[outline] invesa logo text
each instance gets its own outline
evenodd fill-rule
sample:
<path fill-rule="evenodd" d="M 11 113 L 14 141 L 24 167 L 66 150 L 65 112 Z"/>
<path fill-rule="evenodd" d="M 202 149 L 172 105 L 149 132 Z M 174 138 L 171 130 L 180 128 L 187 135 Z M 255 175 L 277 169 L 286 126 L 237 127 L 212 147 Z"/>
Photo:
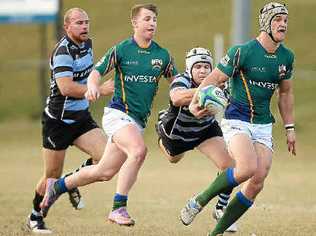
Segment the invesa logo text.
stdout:
<path fill-rule="evenodd" d="M 155 76 L 141 75 L 134 75 L 128 76 L 130 75 L 125 75 L 124 78 L 125 81 L 144 83 L 155 83 L 157 82 L 157 78 Z"/>

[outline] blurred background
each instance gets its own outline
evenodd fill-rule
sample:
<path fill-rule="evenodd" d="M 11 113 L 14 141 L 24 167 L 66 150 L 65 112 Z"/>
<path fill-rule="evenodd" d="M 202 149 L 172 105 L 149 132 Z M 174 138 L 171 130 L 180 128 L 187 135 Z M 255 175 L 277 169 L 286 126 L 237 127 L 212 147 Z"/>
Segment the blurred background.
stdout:
<path fill-rule="evenodd" d="M 46 69 L 46 82 L 47 94 L 49 81 L 48 62 L 49 55 L 56 42 L 55 24 L 48 24 L 45 41 L 47 41 L 46 60 L 41 60 L 41 48 L 43 37 L 40 24 L 0 24 L 0 72 L 1 76 L 0 85 L 0 122 L 16 119 L 23 119 L 32 120 L 38 118 L 42 109 L 40 95 L 39 69 L 42 64 Z M 176 64 L 180 72 L 184 70 L 184 59 L 186 51 L 193 47 L 198 46 L 206 47 L 213 51 L 215 34 L 222 34 L 224 39 L 224 51 L 231 45 L 233 28 L 233 8 L 234 0 L 229 1 L 201 0 L 194 2 L 186 0 L 159 1 L 151 1 L 159 6 L 158 29 L 155 40 L 168 49 L 175 59 Z M 87 10 L 91 20 L 91 35 L 94 45 L 95 60 L 97 61 L 109 47 L 132 35 L 132 31 L 129 18 L 130 8 L 136 3 L 141 3 L 141 1 L 117 0 L 76 1 L 64 0 L 62 4 L 62 16 L 66 9 L 77 6 Z M 309 88 L 315 87 L 314 80 L 316 73 L 316 51 L 312 46 L 316 35 L 315 26 L 316 21 L 313 15 L 316 9 L 316 2 L 312 0 L 289 0 L 284 2 L 288 5 L 289 13 L 289 30 L 285 44 L 295 52 L 296 58 L 295 65 L 296 69 L 295 78 L 296 83 L 309 83 Z M 243 0 L 250 3 L 250 18 L 247 24 L 250 26 L 249 37 L 254 38 L 258 32 L 258 10 L 268 1 L 254 0 Z M 156 108 L 163 106 L 167 103 L 166 99 L 167 89 L 165 84 L 161 82 L 161 88 L 156 100 Z M 304 98 L 304 106 L 312 108 L 311 103 L 313 99 L 308 99 L 307 93 L 299 93 L 300 85 L 296 85 L 297 102 Z M 93 110 L 97 109 L 101 113 L 99 108 L 105 104 L 104 100 L 97 104 L 92 106 Z M 156 115 L 156 109 L 152 114 Z"/>
<path fill-rule="evenodd" d="M 4 225 L 3 232 L 11 232 L 11 223 L 19 216 L 22 222 L 30 209 L 34 185 L 41 174 L 41 134 L 40 115 L 42 111 L 41 86 L 46 84 L 44 93 L 48 93 L 49 75 L 48 59 L 56 41 L 56 26 L 50 22 L 45 30 L 40 24 L 0 24 L 0 159 L 5 168 L 0 168 L 0 189 L 7 189 L 4 193 L 0 191 L 0 215 L 0 225 Z M 284 135 L 284 129 L 276 108 L 274 99 L 272 109 L 277 119 L 274 131 L 275 161 L 267 189 L 261 196 L 278 207 L 274 208 L 259 201 L 259 210 L 269 210 L 265 214 L 269 218 L 272 209 L 278 209 L 271 215 L 283 219 L 274 223 L 260 219 L 262 225 L 256 225 L 256 221 L 248 218 L 243 226 L 247 233 L 242 235 L 249 235 L 253 227 L 266 228 L 268 233 L 259 235 L 314 235 L 312 229 L 316 227 L 316 209 L 314 184 L 312 180 L 315 176 L 316 160 L 314 149 L 315 145 L 316 119 L 315 95 L 316 87 L 316 51 L 314 45 L 316 35 L 315 24 L 316 0 L 285 0 L 289 13 L 289 26 L 285 45 L 295 52 L 295 71 L 294 78 L 295 110 L 297 133 L 297 158 L 293 158 L 287 153 Z M 215 35 L 221 34 L 224 40 L 223 49 L 228 49 L 232 43 L 234 24 L 234 0 L 219 1 L 215 0 L 152 0 L 159 8 L 158 29 L 155 39 L 159 44 L 168 49 L 174 58 L 179 72 L 184 70 L 184 56 L 190 48 L 198 46 L 209 48 L 213 52 Z M 160 189 L 169 188 L 164 184 L 171 184 L 176 190 L 179 185 L 178 195 L 168 196 L 176 208 L 171 214 L 175 215 L 191 194 L 207 184 L 208 178 L 215 177 L 216 169 L 206 160 L 201 158 L 186 160 L 176 172 L 170 172 L 168 163 L 162 158 L 156 146 L 156 135 L 154 131 L 154 125 L 159 110 L 166 107 L 168 103 L 168 84 L 162 79 L 145 135 L 146 142 L 149 147 L 149 159 L 145 164 L 142 174 L 148 178 L 141 177 L 146 190 L 141 186 L 136 187 L 142 193 L 153 194 Z M 94 46 L 95 61 L 99 60 L 108 48 L 133 34 L 129 18 L 131 6 L 148 1 L 116 0 L 63 0 L 61 14 L 71 7 L 80 7 L 87 11 L 91 20 L 90 33 Z M 258 11 L 268 1 L 256 0 L 244 0 L 249 3 L 249 20 L 243 23 L 249 26 L 249 38 L 254 38 L 258 33 Z M 71 150 L 65 164 L 65 169 L 72 169 L 86 158 L 82 153 Z M 104 106 L 110 98 L 105 98 L 91 105 L 91 111 L 100 125 Z M 193 235 L 184 233 L 183 228 L 166 228 L 162 235 Z M 279 231 L 274 234 L 268 231 L 272 225 L 284 225 L 281 232 L 288 232 L 283 234 Z M 155 228 L 146 229 L 134 235 L 155 235 Z M 287 225 L 298 226 L 297 231 L 287 231 Z M 163 200 L 156 207 L 160 209 L 168 209 Z M 156 195 L 149 195 L 151 199 L 161 200 L 161 192 Z M 153 180 L 159 187 L 148 192 Z M 100 198 L 93 198 L 95 204 L 104 205 Z M 112 194 L 109 194 L 107 199 L 110 207 Z M 10 211 L 10 222 L 4 216 Z M 179 184 L 188 179 L 190 185 Z M 46 47 L 45 54 L 41 54 L 41 47 Z M 153 216 L 142 215 L 146 220 Z M 189 171 L 190 175 L 186 172 L 181 172 L 181 168 Z M 160 216 L 158 209 L 151 209 L 156 213 Z M 206 166 L 212 166 L 211 174 Z M 162 230 L 158 224 L 156 233 Z M 133 193 L 136 200 L 141 196 Z M 79 155 L 84 158 L 70 157 Z M 44 75 L 44 82 L 41 78 L 40 74 Z M 176 182 L 169 182 L 170 178 Z M 20 195 L 21 191 L 27 195 Z M 43 40 L 48 43 L 43 45 Z M 10 175 L 10 181 L 6 180 Z M 135 213 L 140 209 L 134 209 Z"/>

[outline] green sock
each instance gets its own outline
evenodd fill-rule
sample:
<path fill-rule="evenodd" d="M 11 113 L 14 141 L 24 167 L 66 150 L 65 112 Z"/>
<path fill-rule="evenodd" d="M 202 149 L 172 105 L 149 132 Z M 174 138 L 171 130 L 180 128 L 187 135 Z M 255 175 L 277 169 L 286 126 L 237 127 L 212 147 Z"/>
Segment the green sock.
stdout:
<path fill-rule="evenodd" d="M 218 222 L 214 230 L 208 235 L 210 236 L 214 236 L 223 234 L 227 228 L 240 218 L 251 206 L 254 203 L 248 199 L 240 192 L 238 192 L 234 198 L 231 201 L 227 207 L 223 216 Z"/>
<path fill-rule="evenodd" d="M 112 210 L 115 210 L 122 207 L 126 207 L 127 205 L 128 196 L 126 195 L 122 195 L 118 193 L 115 193 L 113 201 L 113 206 Z"/>
<path fill-rule="evenodd" d="M 125 200 L 121 201 L 113 201 L 113 205 L 112 210 L 115 210 L 121 207 L 126 207 L 127 205 L 127 201 L 123 201 Z"/>
<path fill-rule="evenodd" d="M 206 190 L 199 194 L 196 198 L 197 202 L 203 207 L 208 204 L 209 201 L 219 194 L 223 192 L 227 192 L 227 191 L 231 190 L 238 185 L 233 175 L 233 168 L 229 168 L 223 172 L 216 177 L 216 178 Z"/>

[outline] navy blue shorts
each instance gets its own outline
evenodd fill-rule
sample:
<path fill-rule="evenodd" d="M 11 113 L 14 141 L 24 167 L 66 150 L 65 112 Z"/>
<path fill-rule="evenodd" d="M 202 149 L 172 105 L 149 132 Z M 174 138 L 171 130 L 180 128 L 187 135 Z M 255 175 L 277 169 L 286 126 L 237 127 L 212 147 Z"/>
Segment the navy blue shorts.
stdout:
<path fill-rule="evenodd" d="M 43 147 L 47 149 L 56 150 L 64 150 L 68 148 L 77 138 L 91 130 L 99 127 L 95 121 L 92 118 L 90 114 L 84 119 L 71 124 L 64 123 L 63 121 L 51 118 L 43 111 L 42 120 L 42 129 Z"/>
<path fill-rule="evenodd" d="M 171 139 L 166 135 L 162 127 L 164 125 L 161 123 L 156 125 L 156 130 L 160 139 L 161 139 L 163 145 L 170 156 L 175 156 L 183 153 L 187 151 L 192 150 L 198 146 L 203 142 L 208 139 L 215 137 L 223 137 L 223 134 L 221 129 L 217 121 L 214 121 L 207 129 L 199 134 L 198 139 L 199 140 L 191 141 L 185 141 L 178 139 L 177 140 Z"/>

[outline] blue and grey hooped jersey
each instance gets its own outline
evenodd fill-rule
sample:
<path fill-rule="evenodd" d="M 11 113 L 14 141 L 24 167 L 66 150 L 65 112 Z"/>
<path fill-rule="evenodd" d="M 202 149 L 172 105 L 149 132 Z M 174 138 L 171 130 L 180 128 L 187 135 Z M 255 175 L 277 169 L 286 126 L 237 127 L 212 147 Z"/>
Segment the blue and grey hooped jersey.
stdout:
<path fill-rule="evenodd" d="M 67 77 L 80 84 L 86 84 L 88 75 L 89 75 L 93 67 L 93 60 L 92 43 L 90 39 L 79 46 L 72 41 L 69 37 L 65 36 L 57 43 L 50 59 L 50 68 L 51 72 L 50 85 L 50 94 L 47 100 L 47 105 L 44 111 L 52 118 L 61 120 L 66 123 L 73 123 L 86 117 L 89 113 L 88 109 L 89 107 L 89 102 L 84 98 L 77 98 L 65 96 L 62 95 L 57 85 L 56 80 L 63 77 Z"/>
<path fill-rule="evenodd" d="M 177 140 L 181 140 L 187 142 L 191 142 L 199 140 L 202 135 L 212 124 L 215 120 L 214 116 L 209 116 L 198 119 L 190 112 L 188 106 L 184 106 L 178 107 L 174 106 L 170 100 L 169 108 L 163 112 L 159 112 L 159 123 L 162 124 L 165 133 L 170 139 Z M 198 86 L 189 76 L 187 73 L 183 73 L 176 76 L 170 86 L 170 91 L 181 89 L 186 89 L 197 88 Z"/>

